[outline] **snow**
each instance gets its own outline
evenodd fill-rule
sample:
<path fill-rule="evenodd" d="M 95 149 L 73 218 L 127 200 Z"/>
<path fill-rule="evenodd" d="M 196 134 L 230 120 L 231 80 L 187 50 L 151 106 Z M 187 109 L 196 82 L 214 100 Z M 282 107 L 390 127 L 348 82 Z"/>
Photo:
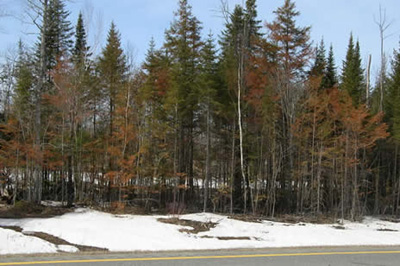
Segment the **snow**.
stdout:
<path fill-rule="evenodd" d="M 77 247 L 69 245 L 58 245 L 57 247 L 58 251 L 62 252 L 66 252 L 73 253 L 80 251 L 79 250 Z"/>
<path fill-rule="evenodd" d="M 159 222 L 157 218 L 170 218 L 170 216 L 115 215 L 82 208 L 74 212 L 51 218 L 11 219 L 0 219 L 0 225 L 7 226 L 19 226 L 26 232 L 43 232 L 63 239 L 73 244 L 99 247 L 114 251 L 145 251 L 178 250 L 215 249 L 285 247 L 318 246 L 376 245 L 400 245 L 400 223 L 395 223 L 368 217 L 361 223 L 344 221 L 344 229 L 336 229 L 337 224 L 290 224 L 267 221 L 256 223 L 247 222 L 231 219 L 226 216 L 208 213 L 192 214 L 177 216 L 181 219 L 218 223 L 215 227 L 207 231 L 196 234 L 178 231 L 187 227 Z M 0 254 L 44 252 L 77 252 L 78 248 L 71 246 L 56 246 L 40 239 L 24 235 L 10 230 L 0 229 Z M 230 240 L 220 240 L 221 237 Z M 243 239 L 234 239 L 240 237 Z"/>
<path fill-rule="evenodd" d="M 57 252 L 57 247 L 49 242 L 34 237 L 26 236 L 21 233 L 13 231 L 14 230 L 4 229 L 0 228 L 0 255 L 8 254 L 29 253 L 53 253 Z"/>
<path fill-rule="evenodd" d="M 41 201 L 41 205 L 46 206 L 57 207 L 59 207 L 63 206 L 63 203 L 59 201 L 53 201 L 48 200 L 44 201 Z"/>

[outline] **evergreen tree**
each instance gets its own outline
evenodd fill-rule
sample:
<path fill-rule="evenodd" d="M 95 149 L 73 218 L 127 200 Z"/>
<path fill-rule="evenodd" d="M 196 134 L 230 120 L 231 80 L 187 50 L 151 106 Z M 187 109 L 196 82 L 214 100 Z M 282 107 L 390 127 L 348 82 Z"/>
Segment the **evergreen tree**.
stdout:
<path fill-rule="evenodd" d="M 109 138 L 113 137 L 114 129 L 114 119 L 117 102 L 117 97 L 122 89 L 127 77 L 127 67 L 126 58 L 121 47 L 120 35 L 114 23 L 112 21 L 108 34 L 106 47 L 104 47 L 98 63 L 98 67 L 102 85 L 104 98 L 108 107 L 107 113 L 108 133 Z M 109 159 L 109 169 L 110 171 L 114 170 L 114 164 L 112 158 Z"/>
<path fill-rule="evenodd" d="M 160 192 L 162 199 L 165 200 L 165 195 L 166 189 L 164 185 L 166 177 L 173 175 L 173 156 L 168 156 L 174 152 L 173 143 L 165 143 L 169 136 L 174 134 L 171 131 L 171 126 L 168 124 L 171 113 L 167 99 L 169 91 L 171 88 L 171 72 L 169 64 L 169 58 L 163 53 L 164 51 L 156 49 L 153 37 L 150 42 L 143 67 L 143 82 L 139 89 L 137 101 L 140 106 L 140 110 L 143 126 L 139 129 L 143 136 L 143 140 L 141 146 L 141 150 L 146 151 L 141 153 L 140 171 L 143 176 L 153 176 L 156 171 L 158 184 L 162 188 Z M 165 206 L 166 202 L 161 202 L 162 206 Z"/>
<path fill-rule="evenodd" d="M 400 144 L 400 49 L 394 52 L 394 57 L 392 61 L 392 72 L 390 76 L 389 86 L 388 93 L 387 116 L 390 120 L 391 131 L 394 139 Z"/>
<path fill-rule="evenodd" d="M 211 32 L 208 37 L 202 50 L 201 59 L 202 67 L 201 82 L 203 88 L 201 92 L 202 105 L 204 106 L 205 122 L 205 126 L 201 127 L 205 131 L 206 135 L 206 145 L 205 176 L 204 189 L 203 210 L 206 211 L 207 209 L 207 204 L 210 197 L 209 184 L 211 177 L 211 156 L 212 152 L 211 143 L 211 139 L 212 115 L 215 103 L 215 99 L 217 86 L 217 73 L 218 75 L 216 60 L 216 54 L 214 42 Z"/>
<path fill-rule="evenodd" d="M 175 19 L 166 33 L 166 40 L 164 47 L 169 54 L 171 59 L 171 72 L 173 83 L 173 88 L 169 93 L 170 99 L 173 100 L 177 111 L 175 117 L 178 146 L 176 157 L 177 163 L 177 167 L 176 172 L 182 177 L 187 177 L 189 181 L 188 197 L 184 199 L 191 200 L 191 194 L 193 191 L 193 178 L 194 174 L 193 170 L 194 154 L 194 130 L 196 125 L 199 93 L 200 89 L 199 83 L 200 57 L 200 52 L 203 45 L 200 35 L 201 25 L 197 18 L 192 13 L 192 7 L 188 4 L 187 0 L 180 0 L 178 10 L 175 14 Z"/>
<path fill-rule="evenodd" d="M 29 57 L 27 53 L 24 48 L 22 41 L 20 40 L 18 44 L 18 56 L 16 76 L 16 84 L 14 96 L 14 101 L 19 111 L 27 111 L 31 109 L 32 101 L 32 88 L 34 80 L 33 73 L 32 65 L 29 61 Z"/>
<path fill-rule="evenodd" d="M 205 98 L 211 98 L 214 94 L 216 89 L 217 77 L 217 65 L 216 58 L 217 60 L 216 51 L 213 35 L 210 33 L 207 38 L 201 51 L 201 72 L 202 84 L 205 84 L 204 88 L 201 92 L 203 96 L 203 98 L 205 94 Z"/>
<path fill-rule="evenodd" d="M 385 99 L 386 118 L 388 122 L 392 138 L 395 145 L 390 142 L 386 143 L 391 146 L 387 148 L 383 147 L 383 152 L 380 150 L 377 151 L 382 153 L 386 152 L 388 154 L 381 160 L 386 160 L 391 164 L 397 166 L 399 162 L 398 157 L 399 153 L 400 135 L 400 47 L 397 51 L 395 50 L 391 64 L 392 68 L 388 81 L 388 87 L 387 96 Z M 386 173 L 381 174 L 380 180 L 387 180 L 390 175 L 392 176 L 392 186 L 393 196 L 397 195 L 394 200 L 394 204 L 392 213 L 397 213 L 398 216 L 400 212 L 400 181 L 397 182 L 397 189 L 395 184 L 399 177 L 399 168 L 395 167 L 392 174 L 390 170 Z M 384 189 L 382 193 L 386 193 L 386 189 Z M 381 148 L 384 145 L 380 145 Z"/>
<path fill-rule="evenodd" d="M 72 53 L 73 61 L 78 65 L 82 64 L 87 56 L 91 56 L 88 53 L 89 48 L 87 45 L 87 38 L 86 31 L 84 27 L 83 18 L 82 14 L 80 11 L 78 18 L 75 31 L 75 42 L 74 47 Z"/>
<path fill-rule="evenodd" d="M 237 89 L 237 82 L 238 77 L 237 73 L 239 52 L 241 49 L 241 41 L 243 33 L 244 19 L 244 13 L 243 9 L 240 5 L 236 5 L 233 11 L 229 16 L 229 20 L 226 24 L 219 42 L 221 49 L 218 65 L 222 85 L 225 89 L 218 90 L 220 106 L 223 110 L 224 117 L 233 119 L 235 115 L 235 96 Z"/>
<path fill-rule="evenodd" d="M 341 80 L 341 88 L 347 91 L 353 100 L 353 104 L 357 106 L 363 102 L 364 91 L 363 80 L 364 80 L 363 75 L 363 70 L 361 66 L 360 48 L 358 40 L 355 46 L 354 43 L 352 33 L 349 40 L 349 42 L 345 61 L 343 63 L 342 75 Z"/>
<path fill-rule="evenodd" d="M 71 39 L 71 26 L 68 20 L 69 12 L 66 10 L 64 0 L 43 0 L 36 3 L 30 0 L 29 4 L 35 14 L 32 16 L 33 22 L 38 28 L 40 32 L 37 47 L 34 86 L 33 94 L 34 110 L 34 140 L 33 149 L 35 153 L 32 175 L 33 183 L 33 191 L 32 196 L 28 199 L 38 203 L 41 201 L 43 193 L 43 183 L 45 179 L 49 180 L 49 171 L 42 172 L 44 164 L 44 155 L 49 147 L 43 144 L 49 141 L 49 137 L 45 135 L 48 131 L 43 129 L 47 128 L 43 125 L 49 125 L 49 119 L 54 111 L 52 107 L 47 101 L 43 101 L 43 95 L 54 93 L 55 89 L 51 79 L 51 74 L 57 64 L 57 61 L 63 56 L 69 55 L 72 42 Z"/>
<path fill-rule="evenodd" d="M 325 73 L 322 80 L 322 85 L 321 83 L 322 88 L 330 88 L 334 87 L 337 83 L 337 79 L 336 68 L 334 60 L 334 57 L 333 48 L 331 44 L 329 51 L 325 72 Z"/>
<path fill-rule="evenodd" d="M 243 9 L 240 5 L 236 5 L 233 12 L 230 16 L 229 22 L 225 25 L 225 29 L 222 33 L 222 38 L 220 44 L 223 50 L 223 58 L 229 55 L 226 53 L 235 53 L 239 50 L 240 40 L 242 39 L 244 23 L 244 13 Z"/>
<path fill-rule="evenodd" d="M 145 79 L 144 85 L 142 86 L 141 93 L 141 98 L 145 101 L 145 105 L 148 105 L 151 113 L 155 110 L 153 108 L 157 103 L 157 99 L 159 95 L 157 92 L 157 87 L 156 85 L 158 77 L 156 76 L 158 75 L 157 70 L 159 66 L 160 62 L 157 57 L 158 53 L 155 48 L 155 43 L 154 38 L 151 38 L 145 60 L 143 66 L 144 71 Z"/>
<path fill-rule="evenodd" d="M 257 20 L 257 7 L 256 0 L 246 0 L 246 5 L 244 17 L 246 25 L 247 38 L 246 36 L 247 41 L 246 46 L 251 49 L 255 41 L 258 37 L 261 37 L 260 28 L 261 30 L 261 24 L 260 26 L 261 20 Z"/>
<path fill-rule="evenodd" d="M 57 63 L 58 57 L 62 56 L 63 54 L 68 55 L 70 52 L 73 43 L 71 39 L 72 35 L 73 35 L 71 23 L 68 19 L 70 12 L 66 10 L 64 0 L 48 0 L 47 5 L 44 9 L 43 18 L 42 17 L 43 22 L 46 22 L 46 25 L 43 25 L 42 34 L 44 35 L 44 39 L 41 39 L 40 42 L 44 41 L 45 45 L 46 59 L 46 67 L 48 71 L 54 68 Z"/>
<path fill-rule="evenodd" d="M 16 81 L 13 97 L 14 106 L 13 110 L 13 114 L 17 119 L 21 129 L 23 135 L 26 139 L 31 138 L 32 123 L 33 121 L 32 110 L 34 107 L 33 89 L 34 83 L 34 73 L 33 64 L 31 59 L 29 55 L 25 49 L 24 45 L 20 39 L 18 46 L 18 61 L 17 61 L 15 77 Z"/>
<path fill-rule="evenodd" d="M 238 102 L 243 102 L 242 99 L 237 99 L 239 87 L 244 85 L 244 79 L 239 78 L 244 72 L 244 66 L 243 61 L 245 49 L 244 38 L 245 14 L 242 6 L 236 5 L 233 11 L 230 15 L 228 23 L 226 24 L 220 41 L 220 45 L 222 50 L 219 64 L 221 75 L 223 89 L 218 90 L 219 106 L 222 116 L 221 127 L 232 131 L 232 133 L 221 136 L 227 140 L 232 139 L 232 144 L 226 143 L 226 153 L 232 153 L 232 171 L 231 176 L 232 180 L 231 199 L 231 211 L 235 210 L 238 211 L 242 209 L 244 205 L 243 198 L 243 191 L 241 171 L 238 158 L 240 158 L 239 150 L 238 129 L 238 114 L 237 110 Z"/>
<path fill-rule="evenodd" d="M 327 62 L 325 54 L 326 52 L 324 43 L 323 38 L 318 46 L 317 44 L 316 50 L 316 54 L 314 62 L 310 72 L 311 75 L 315 77 L 322 78 L 326 73 Z"/>

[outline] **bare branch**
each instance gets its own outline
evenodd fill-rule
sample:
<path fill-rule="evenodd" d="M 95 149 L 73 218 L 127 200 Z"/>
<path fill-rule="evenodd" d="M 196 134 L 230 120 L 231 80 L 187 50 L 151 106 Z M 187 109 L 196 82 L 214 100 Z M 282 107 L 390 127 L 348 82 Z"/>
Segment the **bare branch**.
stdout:
<path fill-rule="evenodd" d="M 220 9 L 219 11 L 222 16 L 222 18 L 224 18 L 226 24 L 230 23 L 229 22 L 229 19 L 231 14 L 229 10 L 229 6 L 226 0 L 220 0 Z"/>
<path fill-rule="evenodd" d="M 382 8 L 380 4 L 379 7 L 379 21 L 374 17 L 375 24 L 378 26 L 380 34 L 380 44 L 381 62 L 379 80 L 380 96 L 379 111 L 383 111 L 384 97 L 383 80 L 385 76 L 386 68 L 386 62 L 384 48 L 384 40 L 390 36 L 391 35 L 385 35 L 385 31 L 392 25 L 393 21 L 389 22 L 387 22 L 386 10 L 382 10 Z"/>
<path fill-rule="evenodd" d="M 394 35 L 393 33 L 386 35 L 385 34 L 385 33 L 390 26 L 394 23 L 394 19 L 388 22 L 387 19 L 386 13 L 386 9 L 382 9 L 382 7 L 383 6 L 379 5 L 379 19 L 378 21 L 374 15 L 374 21 L 375 23 L 379 28 L 381 35 L 381 36 L 384 40 Z"/>

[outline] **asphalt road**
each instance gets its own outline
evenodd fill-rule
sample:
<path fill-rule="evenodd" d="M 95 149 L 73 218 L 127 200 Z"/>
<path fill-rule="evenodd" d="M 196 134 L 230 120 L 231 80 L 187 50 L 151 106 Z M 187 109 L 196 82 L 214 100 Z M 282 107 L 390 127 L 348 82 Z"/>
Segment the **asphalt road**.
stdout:
<path fill-rule="evenodd" d="M 296 266 L 396 266 L 400 266 L 400 247 L 341 247 L 329 248 L 326 247 L 322 248 L 297 248 L 237 250 L 203 251 L 164 252 L 152 253 L 140 253 L 74 254 L 38 255 L 0 256 L 0 265 L 53 265 L 57 266 L 64 265 L 73 266 L 71 265 L 87 266 L 91 265 L 100 266 L 108 265 L 125 266 L 129 265 L 140 266 L 158 266 L 162 265 L 173 266 L 189 265 L 192 266 L 208 265 L 229 266 Z"/>

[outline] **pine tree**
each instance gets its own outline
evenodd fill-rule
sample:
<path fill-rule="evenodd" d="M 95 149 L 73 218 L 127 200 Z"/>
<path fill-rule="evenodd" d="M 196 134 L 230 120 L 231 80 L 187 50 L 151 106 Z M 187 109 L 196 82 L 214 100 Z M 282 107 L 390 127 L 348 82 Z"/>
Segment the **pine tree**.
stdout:
<path fill-rule="evenodd" d="M 349 42 L 345 61 L 343 63 L 342 75 L 341 80 L 341 88 L 347 91 L 353 100 L 353 104 L 357 106 L 363 102 L 363 96 L 364 91 L 363 80 L 363 70 L 361 67 L 361 63 L 360 48 L 358 40 L 355 46 L 352 33 L 349 40 Z"/>
<path fill-rule="evenodd" d="M 323 77 L 321 87 L 327 89 L 325 88 L 330 88 L 334 87 L 337 83 L 337 79 L 336 68 L 334 60 L 334 56 L 332 44 L 330 47 L 326 66 L 325 73 Z"/>

